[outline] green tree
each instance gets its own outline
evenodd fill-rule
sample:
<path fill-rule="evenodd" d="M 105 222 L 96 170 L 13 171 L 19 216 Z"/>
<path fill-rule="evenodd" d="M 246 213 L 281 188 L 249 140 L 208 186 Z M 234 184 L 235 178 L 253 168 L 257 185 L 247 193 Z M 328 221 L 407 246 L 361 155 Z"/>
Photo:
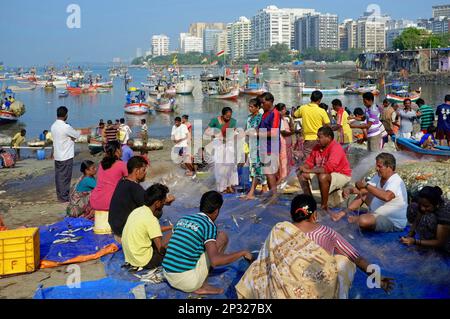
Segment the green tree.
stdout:
<path fill-rule="evenodd" d="M 263 64 L 269 62 L 269 53 L 267 52 L 262 52 L 259 56 L 259 62 Z"/>
<path fill-rule="evenodd" d="M 289 62 L 293 59 L 290 55 L 290 50 L 288 45 L 284 44 L 276 44 L 271 47 L 268 52 L 268 55 L 270 62 L 275 63 L 282 63 Z"/>

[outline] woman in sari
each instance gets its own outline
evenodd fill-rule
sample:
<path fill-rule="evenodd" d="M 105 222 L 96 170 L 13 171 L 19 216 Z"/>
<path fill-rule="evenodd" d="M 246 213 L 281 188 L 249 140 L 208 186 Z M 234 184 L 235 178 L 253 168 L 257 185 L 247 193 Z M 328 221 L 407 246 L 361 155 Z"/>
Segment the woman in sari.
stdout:
<path fill-rule="evenodd" d="M 291 170 L 294 165 L 293 157 L 292 152 L 292 135 L 294 135 L 289 119 L 287 117 L 287 109 L 285 104 L 280 103 L 275 106 L 281 115 L 280 154 L 280 164 L 278 180 L 278 184 L 282 184 L 289 175 Z"/>
<path fill-rule="evenodd" d="M 68 216 L 76 218 L 80 217 L 88 219 L 93 220 L 95 215 L 91 207 L 89 202 L 91 193 L 96 186 L 96 181 L 95 177 L 96 173 L 96 167 L 94 162 L 88 160 L 82 162 L 80 170 L 83 174 L 78 180 L 72 188 L 70 194 L 70 202 L 67 208 L 66 212 Z"/>
<path fill-rule="evenodd" d="M 237 186 L 239 183 L 236 161 L 235 162 L 234 139 L 232 138 L 227 138 L 227 130 L 230 129 L 235 130 L 237 122 L 232 116 L 232 109 L 226 106 L 222 111 L 222 115 L 210 121 L 207 134 L 211 136 L 214 140 L 214 168 L 217 191 L 224 193 L 234 193 L 233 186 Z"/>
<path fill-rule="evenodd" d="M 266 189 L 267 191 L 267 182 L 265 176 L 262 171 L 261 161 L 259 153 L 259 142 L 256 131 L 259 127 L 261 122 L 262 116 L 260 112 L 260 105 L 259 100 L 255 98 L 250 100 L 248 107 L 250 114 L 248 115 L 246 129 L 246 134 L 249 138 L 248 144 L 249 148 L 249 154 L 250 176 L 252 180 L 251 188 L 248 194 L 243 199 L 250 200 L 256 199 L 254 195 L 256 188 L 259 184 L 263 185 L 263 190 Z"/>
<path fill-rule="evenodd" d="M 356 270 L 356 266 L 368 274 L 373 274 L 368 269 L 369 263 L 339 234 L 329 227 L 317 223 L 317 205 L 313 197 L 308 195 L 299 195 L 292 200 L 291 215 L 293 222 L 285 222 L 277 224 L 272 230 L 259 254 L 258 258 L 245 273 L 236 287 L 239 299 L 343 299 L 348 298 L 348 294 Z M 393 287 L 393 279 L 381 277 L 380 285 L 388 293 Z"/>

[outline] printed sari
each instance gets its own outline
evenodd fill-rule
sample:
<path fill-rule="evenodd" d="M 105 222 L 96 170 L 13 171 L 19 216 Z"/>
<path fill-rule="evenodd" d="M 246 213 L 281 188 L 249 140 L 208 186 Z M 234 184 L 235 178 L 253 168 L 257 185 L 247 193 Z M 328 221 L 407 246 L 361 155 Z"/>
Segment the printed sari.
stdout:
<path fill-rule="evenodd" d="M 322 248 L 311 240 L 300 230 L 290 222 L 284 222 L 276 225 L 272 230 L 259 254 L 258 258 L 249 268 L 236 286 L 237 296 L 241 299 L 333 299 L 339 297 L 339 285 L 336 259 Z"/>
<path fill-rule="evenodd" d="M 70 192 L 70 202 L 66 210 L 67 217 L 79 218 L 81 217 L 90 220 L 94 220 L 95 216 L 95 211 L 91 208 L 90 203 L 90 198 L 91 192 L 76 192 L 77 187 L 81 181 L 86 177 L 82 176 L 75 184 L 72 188 Z"/>

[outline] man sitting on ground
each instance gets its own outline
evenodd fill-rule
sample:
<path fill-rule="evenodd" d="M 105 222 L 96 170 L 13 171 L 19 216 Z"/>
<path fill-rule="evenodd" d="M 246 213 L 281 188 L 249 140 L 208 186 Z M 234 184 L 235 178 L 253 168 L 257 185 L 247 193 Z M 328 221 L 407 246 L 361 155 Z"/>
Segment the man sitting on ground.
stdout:
<path fill-rule="evenodd" d="M 218 218 L 223 202 L 223 198 L 221 194 L 215 191 L 211 191 L 204 194 L 201 199 L 200 206 L 200 213 L 186 216 L 180 219 L 174 227 L 174 232 L 170 240 L 166 254 L 163 261 L 164 274 L 169 283 L 172 287 L 189 293 L 193 293 L 201 295 L 214 294 L 222 294 L 224 290 L 208 285 L 207 280 L 210 266 L 214 267 L 227 265 L 243 257 L 249 260 L 253 259 L 251 253 L 247 251 L 240 251 L 229 254 L 224 253 L 228 242 L 228 238 L 226 234 L 222 232 L 217 232 L 217 227 L 214 222 Z"/>
<path fill-rule="evenodd" d="M 318 177 L 322 200 L 322 209 L 326 211 L 328 210 L 329 195 L 342 189 L 349 183 L 351 179 L 352 171 L 344 150 L 341 145 L 334 140 L 334 133 L 331 127 L 326 126 L 319 129 L 318 134 L 319 144 L 314 147 L 310 155 L 307 159 L 304 165 L 299 168 L 298 178 L 304 193 L 308 195 L 312 195 L 310 184 L 311 179 L 316 175 Z M 335 206 L 340 203 L 334 203 Z"/>
<path fill-rule="evenodd" d="M 171 234 L 169 233 L 163 237 L 162 233 L 172 230 L 172 226 L 164 227 L 160 227 L 159 220 L 162 216 L 164 207 L 168 198 L 169 189 L 165 186 L 160 184 L 154 184 L 146 192 L 145 205 L 132 211 L 127 220 L 123 231 L 122 244 L 126 263 L 133 267 L 148 269 L 153 269 L 159 267 L 162 263 Z"/>
<path fill-rule="evenodd" d="M 144 182 L 146 177 L 147 163 L 143 157 L 139 156 L 135 156 L 127 162 L 128 176 L 119 182 L 113 194 L 111 201 L 108 220 L 117 241 L 121 242 L 122 233 L 128 217 L 133 210 L 146 204 L 145 191 L 140 183 Z M 170 195 L 167 205 L 174 201 L 174 197 Z"/>
<path fill-rule="evenodd" d="M 356 188 L 344 189 L 344 198 L 351 194 L 355 194 L 359 196 L 351 203 L 347 209 L 331 216 L 334 221 L 339 220 L 349 213 L 358 210 L 363 203 L 367 204 L 369 208 L 369 213 L 359 216 L 352 216 L 347 219 L 351 223 L 357 223 L 362 230 L 381 232 L 392 232 L 401 231 L 406 227 L 407 221 L 407 209 L 408 205 L 406 185 L 399 175 L 395 173 L 396 165 L 396 159 L 392 154 L 386 153 L 381 153 L 376 158 L 376 169 L 377 175 L 372 178 L 369 182 L 363 181 L 356 182 Z"/>

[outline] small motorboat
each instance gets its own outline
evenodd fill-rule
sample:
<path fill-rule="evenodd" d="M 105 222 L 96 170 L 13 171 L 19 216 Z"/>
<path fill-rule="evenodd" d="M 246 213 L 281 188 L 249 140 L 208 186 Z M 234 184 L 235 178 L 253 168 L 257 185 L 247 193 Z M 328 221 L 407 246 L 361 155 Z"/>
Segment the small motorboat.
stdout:
<path fill-rule="evenodd" d="M 305 83 L 303 82 L 292 82 L 284 81 L 283 83 L 284 87 L 304 87 L 305 85 Z"/>
<path fill-rule="evenodd" d="M 309 95 L 313 93 L 314 91 L 318 91 L 322 92 L 323 95 L 344 95 L 347 88 L 333 89 L 324 89 L 312 87 L 303 87 L 302 90 L 302 95 Z"/>
<path fill-rule="evenodd" d="M 59 99 L 60 98 L 64 98 L 69 96 L 69 92 L 66 90 L 58 92 Z"/>
<path fill-rule="evenodd" d="M 175 101 L 176 103 L 176 100 L 172 98 L 167 101 L 154 102 L 150 102 L 150 106 L 152 106 L 157 112 L 170 113 L 175 111 L 176 106 Z"/>
<path fill-rule="evenodd" d="M 416 157 L 420 158 L 425 157 L 430 157 L 428 158 L 434 157 L 446 160 L 450 159 L 450 147 L 444 146 L 435 146 L 436 150 L 424 149 L 419 145 L 419 141 L 412 139 L 394 137 L 394 141 L 398 149 L 409 153 Z"/>
<path fill-rule="evenodd" d="M 13 123 L 18 121 L 18 118 L 13 112 L 4 110 L 0 110 L 0 124 L 6 124 Z"/>

